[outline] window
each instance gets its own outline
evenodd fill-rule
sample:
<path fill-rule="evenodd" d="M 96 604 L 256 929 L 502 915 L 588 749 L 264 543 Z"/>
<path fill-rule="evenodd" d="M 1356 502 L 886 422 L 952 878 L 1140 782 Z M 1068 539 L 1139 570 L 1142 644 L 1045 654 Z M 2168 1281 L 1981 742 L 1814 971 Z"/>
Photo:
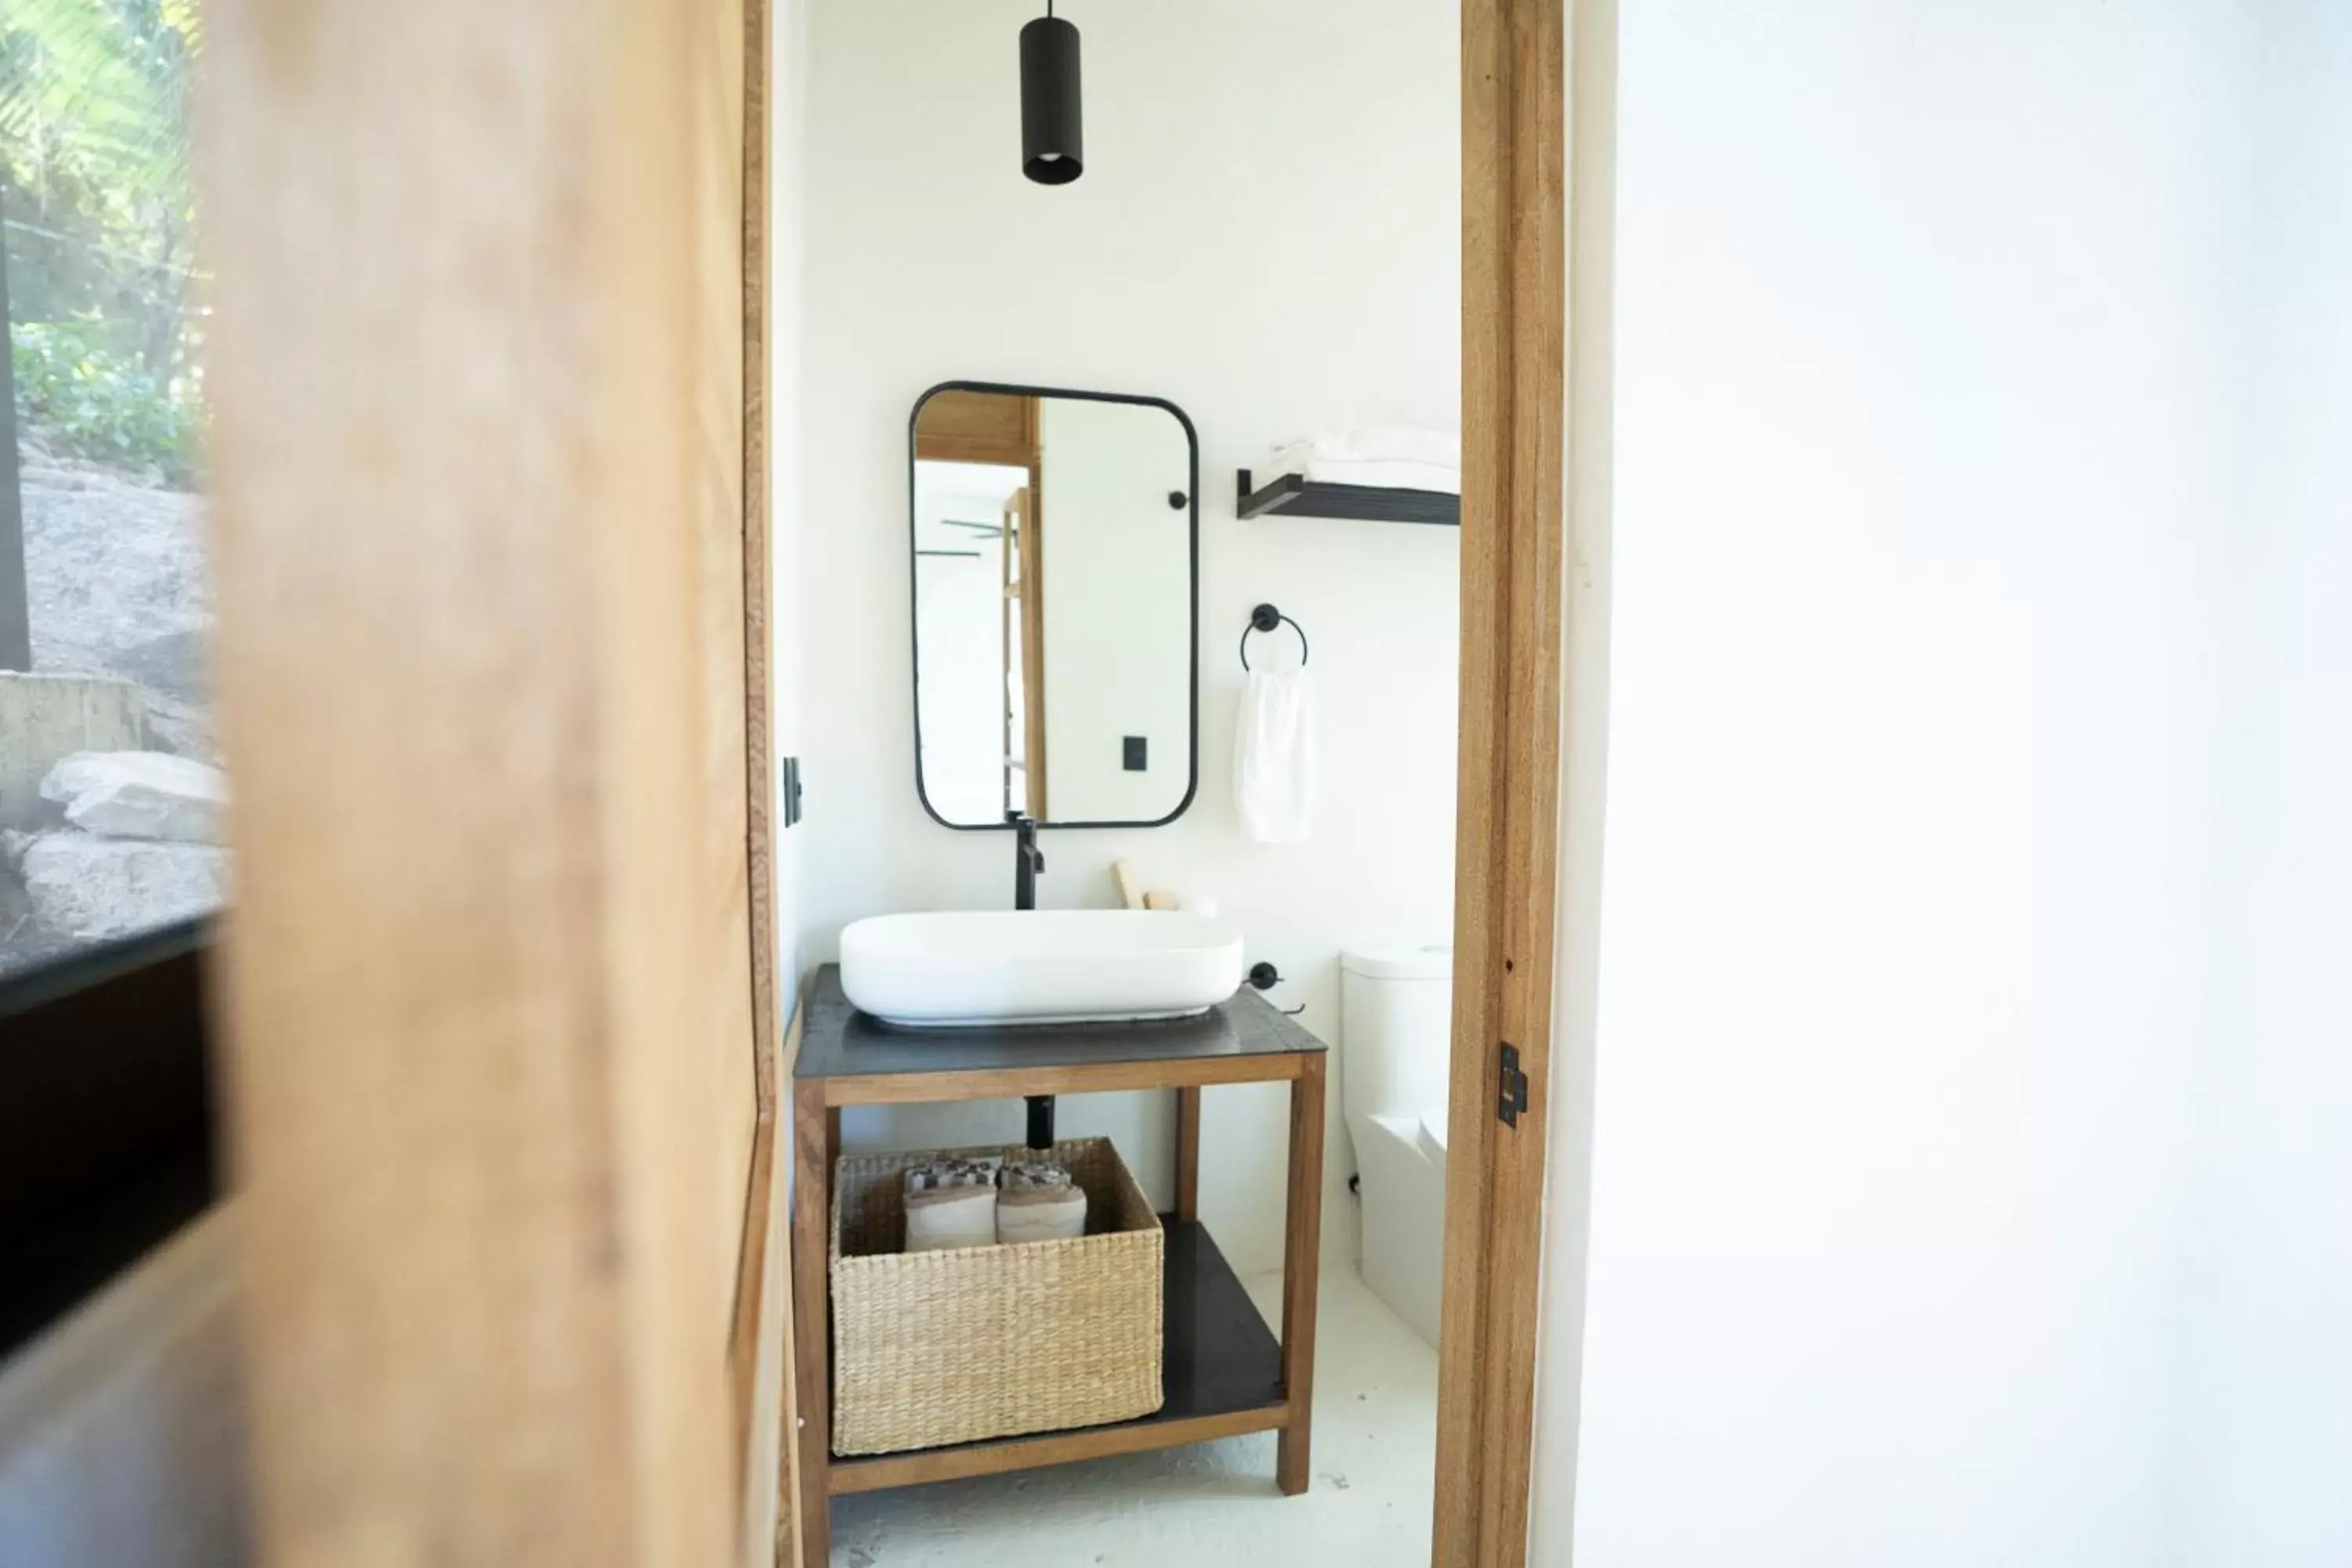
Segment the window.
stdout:
<path fill-rule="evenodd" d="M 225 896 L 226 866 L 218 826 L 225 796 L 205 665 L 209 629 L 201 362 L 205 309 L 196 258 L 187 104 L 202 37 L 193 0 L 0 0 L 0 313 L 9 337 L 0 429 L 0 975 L 206 913 Z"/>

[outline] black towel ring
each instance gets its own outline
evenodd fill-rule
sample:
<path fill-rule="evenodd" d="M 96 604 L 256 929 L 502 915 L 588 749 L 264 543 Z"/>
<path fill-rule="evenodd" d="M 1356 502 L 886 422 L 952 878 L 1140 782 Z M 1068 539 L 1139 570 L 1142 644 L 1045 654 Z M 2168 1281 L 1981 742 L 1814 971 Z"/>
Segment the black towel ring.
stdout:
<path fill-rule="evenodd" d="M 1300 664 L 1303 668 L 1310 657 L 1307 636 L 1297 622 L 1282 613 L 1273 604 L 1260 604 L 1254 608 L 1249 623 L 1242 635 L 1240 645 L 1240 656 L 1242 666 L 1245 672 L 1251 669 L 1247 656 L 1247 639 L 1252 631 L 1271 633 L 1286 623 L 1297 634 L 1301 647 Z"/>

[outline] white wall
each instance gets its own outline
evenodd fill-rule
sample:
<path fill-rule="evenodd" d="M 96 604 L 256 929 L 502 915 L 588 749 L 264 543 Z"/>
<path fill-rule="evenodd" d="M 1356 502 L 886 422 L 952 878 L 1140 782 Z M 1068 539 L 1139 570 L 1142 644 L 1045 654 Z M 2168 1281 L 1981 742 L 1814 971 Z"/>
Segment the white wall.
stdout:
<path fill-rule="evenodd" d="M 2285 367 L 2250 359 L 2246 332 L 2261 196 L 2256 112 L 2308 41 L 2269 33 L 2289 9 L 2200 0 L 2114 7 L 2080 0 L 1868 0 L 1767 8 L 1719 0 L 1622 0 L 1606 825 L 1580 1426 L 1572 1384 L 1543 1390 L 1535 1560 L 1618 1566 L 2274 1563 L 2345 1562 L 2345 1380 L 2346 1004 L 2319 986 L 2342 964 L 2345 787 L 2342 456 L 2270 502 L 2249 478 L 2314 447 L 2317 426 L 2248 437 L 2245 398 Z M 2343 426 L 2343 219 L 2304 213 L 2302 291 L 2278 324 Z M 1554 1289 L 1583 1218 L 1571 1192 L 1551 1207 Z M 2277 882 L 2216 907 L 2242 853 Z M 2339 206 L 2344 175 L 2313 162 L 2302 204 Z M 2240 779 L 2219 764 L 2249 729 L 2265 748 Z M 2326 68 L 2338 133 L 2348 78 L 2336 51 Z"/>
<path fill-rule="evenodd" d="M 2254 210 L 2244 245 L 2239 450 L 2242 485 L 2221 661 L 2229 687 L 2215 751 L 2224 771 L 2212 910 L 2216 967 L 2204 1060 L 2189 1079 L 2198 1181 L 2183 1249 L 2187 1326 L 2172 1487 L 2179 1563 L 2319 1568 L 2352 1561 L 2352 1358 L 2347 1348 L 2352 1304 L 2352 995 L 2341 982 L 2352 940 L 2352 626 L 2343 608 L 2352 553 L 2352 10 L 2331 0 L 2284 0 L 2255 8 L 2247 184 Z"/>
<path fill-rule="evenodd" d="M 1042 556 L 1047 821 L 1156 822 L 1173 814 L 1188 795 L 1192 721 L 1190 542 L 1181 511 L 1168 507 L 1166 497 L 1191 490 L 1190 447 L 1181 423 L 1154 406 L 1075 399 L 1045 399 L 1041 409 L 1043 513 Z M 1123 739 L 1143 738 L 1146 767 L 1129 772 L 1123 763 Z"/>
<path fill-rule="evenodd" d="M 1109 906 L 1108 862 L 1132 856 L 1150 885 L 1209 891 L 1295 984 L 1276 994 L 1326 1038 L 1336 1038 L 1336 950 L 1356 937 L 1443 938 L 1450 929 L 1458 579 L 1454 532 L 1433 528 L 1309 521 L 1234 521 L 1232 474 L 1276 442 L 1318 427 L 1381 424 L 1454 428 L 1458 416 L 1457 18 L 1454 7 L 1405 1 L 1208 0 L 1180 5 L 1070 5 L 1085 41 L 1087 174 L 1066 188 L 1034 187 L 1019 176 L 1016 37 L 1035 9 L 1006 0 L 813 0 L 798 617 L 809 817 L 797 844 L 803 963 L 828 960 L 845 921 L 885 910 L 1010 907 L 1013 852 L 1003 833 L 953 834 L 924 816 L 913 785 L 906 614 L 906 417 L 923 389 L 952 376 L 1163 395 L 1187 410 L 1202 439 L 1202 791 L 1191 813 L 1164 830 L 1048 833 L 1041 904 Z M 1309 629 L 1320 686 L 1323 794 L 1313 843 L 1266 848 L 1241 838 L 1228 787 L 1240 629 L 1258 601 L 1273 600 Z M 1202 1207 L 1226 1252 L 1245 1268 L 1279 1260 L 1284 1090 L 1231 1087 L 1207 1095 Z M 1168 1201 L 1172 1110 L 1163 1096 L 1065 1100 L 1063 1128 L 1115 1135 L 1156 1198 Z M 851 1114 L 852 1144 L 1019 1138 L 1018 1105 Z M 1354 1246 L 1335 1092 L 1326 1245 Z"/>

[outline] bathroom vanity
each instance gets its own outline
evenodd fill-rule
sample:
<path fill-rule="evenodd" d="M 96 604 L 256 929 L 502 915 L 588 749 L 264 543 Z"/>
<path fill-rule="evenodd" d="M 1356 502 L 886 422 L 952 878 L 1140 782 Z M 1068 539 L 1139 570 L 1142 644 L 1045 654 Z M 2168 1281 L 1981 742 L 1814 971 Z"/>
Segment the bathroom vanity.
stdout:
<path fill-rule="evenodd" d="M 1166 826 L 1190 807 L 1199 788 L 1199 447 L 1190 419 L 1160 397 L 954 381 L 925 392 L 908 418 L 908 480 L 915 784 L 923 809 L 945 829 L 1009 834 L 1016 857 L 1011 910 L 882 915 L 842 932 L 843 967 L 823 967 L 808 985 L 792 1086 L 794 1173 L 791 1216 L 803 1564 L 828 1563 L 830 1498 L 1267 1432 L 1277 1433 L 1276 1481 L 1285 1495 L 1307 1489 L 1325 1117 L 1325 1046 L 1240 981 L 1241 936 L 1202 913 L 1171 909 L 1036 911 L 1041 830 Z M 1134 1420 L 878 1455 L 833 1453 L 835 1376 L 830 1246 L 843 1107 L 1027 1099 L 1031 1147 L 1050 1145 L 1055 1095 L 1168 1089 L 1178 1106 L 1174 1205 L 1161 1224 L 1161 1407 Z M 1291 1100 L 1281 1333 L 1272 1332 L 1198 1216 L 1202 1090 L 1208 1085 L 1287 1082 Z"/>
<path fill-rule="evenodd" d="M 792 1221 L 805 1563 L 814 1568 L 828 1561 L 827 1498 L 1167 1447 L 1261 1431 L 1278 1431 L 1276 1482 L 1286 1495 L 1307 1489 L 1324 1132 L 1325 1045 L 1248 988 L 1198 1016 L 1160 1021 L 911 1030 L 887 1026 L 857 1011 L 844 994 L 837 965 L 818 970 L 804 1002 L 804 1028 L 793 1071 L 794 1173 Z M 835 1458 L 830 1450 L 832 1373 L 829 1347 L 829 1217 L 842 1108 L 1155 1089 L 1173 1090 L 1178 1109 L 1174 1210 L 1164 1215 L 1163 1407 L 1136 1421 L 882 1456 Z M 1202 1089 L 1246 1082 L 1288 1082 L 1290 1107 L 1282 1334 L 1271 1332 L 1197 1215 Z"/>

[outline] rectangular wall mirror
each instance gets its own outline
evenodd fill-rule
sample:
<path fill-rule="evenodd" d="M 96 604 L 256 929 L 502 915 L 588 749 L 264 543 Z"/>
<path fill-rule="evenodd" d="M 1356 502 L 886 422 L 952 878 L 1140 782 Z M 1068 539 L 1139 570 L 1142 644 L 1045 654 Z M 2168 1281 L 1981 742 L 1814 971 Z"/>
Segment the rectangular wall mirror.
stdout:
<path fill-rule="evenodd" d="M 1001 828 L 1017 815 L 1054 826 L 1160 826 L 1190 805 L 1197 780 L 1197 437 L 1181 410 L 1157 398 L 956 382 L 935 387 L 918 402 L 909 428 L 915 707 L 919 793 L 931 816 L 951 828 Z"/>

